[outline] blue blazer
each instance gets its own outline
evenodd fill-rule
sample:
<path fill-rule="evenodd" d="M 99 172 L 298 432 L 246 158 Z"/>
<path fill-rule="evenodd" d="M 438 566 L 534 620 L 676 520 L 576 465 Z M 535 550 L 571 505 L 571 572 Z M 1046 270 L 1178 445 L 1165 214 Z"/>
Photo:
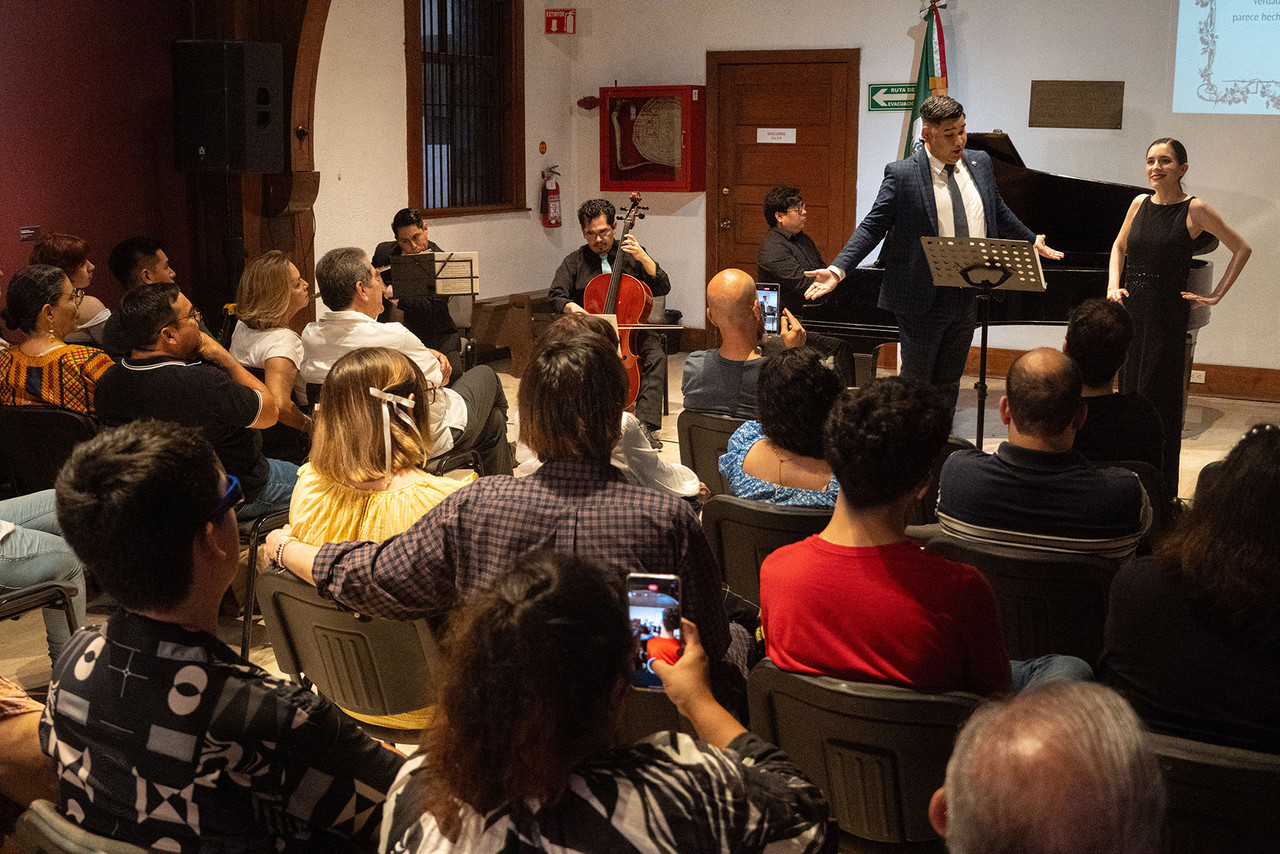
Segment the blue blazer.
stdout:
<path fill-rule="evenodd" d="M 889 163 L 886 167 L 883 181 L 874 204 L 832 264 L 848 272 L 857 266 L 882 239 L 886 241 L 881 256 L 885 269 L 878 301 L 879 306 L 896 314 L 923 315 L 932 307 L 936 291 L 919 238 L 938 235 L 937 212 L 927 153 L 922 145 L 910 158 Z M 964 149 L 963 158 L 982 199 L 988 237 L 1035 241 L 1036 237 L 1012 212 L 1003 201 L 996 186 L 989 156 L 984 152 Z"/>

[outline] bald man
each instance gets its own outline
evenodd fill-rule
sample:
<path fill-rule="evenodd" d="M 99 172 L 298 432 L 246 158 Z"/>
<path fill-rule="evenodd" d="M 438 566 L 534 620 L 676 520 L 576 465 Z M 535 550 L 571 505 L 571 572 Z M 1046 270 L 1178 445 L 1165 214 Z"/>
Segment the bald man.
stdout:
<path fill-rule="evenodd" d="M 694 351 L 687 357 L 682 378 L 684 408 L 748 419 L 756 418 L 756 386 L 762 361 L 762 347 L 764 343 L 764 321 L 753 278 L 742 270 L 730 268 L 717 273 L 708 284 L 706 294 L 706 315 L 708 322 L 719 330 L 722 343 L 717 350 Z M 784 309 L 780 321 L 781 336 L 768 342 L 775 349 L 805 346 L 807 333 L 790 312 Z"/>
<path fill-rule="evenodd" d="M 1095 468 L 1072 444 L 1088 410 L 1082 395 L 1082 373 L 1074 361 L 1054 348 L 1038 348 L 1017 357 L 1007 374 L 1005 395 L 1000 400 L 1000 418 L 1008 428 L 1008 439 L 992 455 L 973 448 L 951 454 L 941 470 L 937 514 L 944 530 L 955 536 L 971 540 L 1094 553 L 1119 559 L 1132 555 L 1151 518 L 1151 508 L 1136 474 L 1123 468 Z"/>
<path fill-rule="evenodd" d="M 929 812 L 931 822 L 952 854 L 979 854 L 992 851 L 1021 852 L 1148 854 L 1156 850 L 1164 809 L 1164 787 L 1158 761 L 1144 746 L 1141 722 L 1123 698 L 1112 690 L 1093 683 L 1055 683 L 979 709 L 961 731 L 946 770 L 945 785 L 934 794 Z"/>

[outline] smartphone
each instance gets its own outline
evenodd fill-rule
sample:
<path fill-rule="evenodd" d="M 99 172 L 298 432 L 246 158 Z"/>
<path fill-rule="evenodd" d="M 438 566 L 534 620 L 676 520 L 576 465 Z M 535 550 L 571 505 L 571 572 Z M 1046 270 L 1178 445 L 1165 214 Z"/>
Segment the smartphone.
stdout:
<path fill-rule="evenodd" d="M 679 577 L 672 575 L 634 573 L 627 575 L 627 597 L 630 623 L 638 641 L 636 666 L 633 677 L 633 686 L 647 690 L 663 690 L 662 681 L 652 670 L 651 663 L 655 658 L 674 664 L 681 650 L 681 589 Z"/>
<path fill-rule="evenodd" d="M 764 320 L 764 329 L 767 334 L 778 334 L 780 330 L 780 317 L 781 311 L 779 303 L 779 284 L 756 284 L 757 298 L 760 304 L 761 315 Z"/>

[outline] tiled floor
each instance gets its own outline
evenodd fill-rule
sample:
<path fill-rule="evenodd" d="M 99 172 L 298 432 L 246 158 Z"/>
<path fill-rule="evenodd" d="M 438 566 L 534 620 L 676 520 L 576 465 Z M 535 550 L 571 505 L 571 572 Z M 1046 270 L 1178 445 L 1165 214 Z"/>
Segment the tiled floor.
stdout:
<path fill-rule="evenodd" d="M 1191 497 L 1199 470 L 1208 462 L 1222 458 L 1251 425 L 1260 421 L 1280 422 L 1280 404 L 1230 400 L 1210 397 L 1193 397 L 1188 409 L 1182 447 L 1180 493 L 1184 497 Z M 38 689 L 49 682 L 49 665 L 40 613 L 31 612 L 19 619 L 0 622 L 0 675 L 13 679 L 28 689 Z M 669 368 L 670 412 L 659 435 L 665 444 L 661 456 L 671 462 L 679 462 L 679 450 L 676 440 L 676 416 L 681 409 L 680 378 L 685 355 L 679 354 L 671 358 Z M 960 396 L 955 425 L 956 434 L 971 440 L 976 438 L 977 395 L 972 386 L 975 378 L 967 378 Z M 1003 380 L 989 380 L 983 447 L 992 451 L 1005 434 L 998 415 L 998 403 L 1003 390 Z M 260 624 L 255 631 L 251 660 L 274 671 L 276 661 Z M 514 417 L 517 385 L 507 363 L 496 363 Z M 238 649 L 241 625 L 236 618 L 222 618 L 219 634 L 225 640 Z M 89 622 L 100 623 L 107 615 L 105 611 L 90 609 Z"/>

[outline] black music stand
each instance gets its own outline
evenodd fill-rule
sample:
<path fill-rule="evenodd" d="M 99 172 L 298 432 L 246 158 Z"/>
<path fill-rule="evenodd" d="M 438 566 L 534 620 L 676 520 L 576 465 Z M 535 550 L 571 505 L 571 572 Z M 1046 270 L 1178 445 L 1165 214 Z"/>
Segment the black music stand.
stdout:
<path fill-rule="evenodd" d="M 977 392 L 977 408 L 976 447 L 982 449 L 987 391 L 986 373 L 990 303 L 994 290 L 1045 291 L 1045 284 L 1039 257 L 1032 243 L 1026 241 L 991 238 L 949 238 L 924 236 L 921 240 L 936 287 L 972 288 L 980 306 L 981 339 L 979 381 L 974 385 Z"/>

